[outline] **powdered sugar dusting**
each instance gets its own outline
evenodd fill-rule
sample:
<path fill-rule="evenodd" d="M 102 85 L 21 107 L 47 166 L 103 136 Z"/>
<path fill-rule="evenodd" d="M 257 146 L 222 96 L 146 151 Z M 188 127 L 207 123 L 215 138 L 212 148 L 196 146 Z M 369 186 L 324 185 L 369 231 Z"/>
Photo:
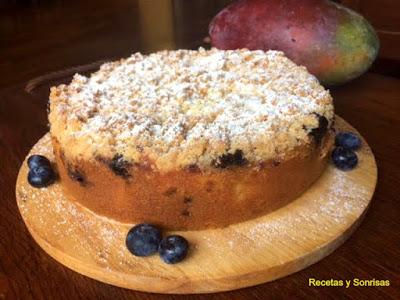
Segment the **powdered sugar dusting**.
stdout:
<path fill-rule="evenodd" d="M 281 264 L 285 264 L 332 242 L 339 237 L 357 221 L 366 209 L 372 196 L 376 178 L 376 167 L 370 151 L 365 145 L 358 153 L 360 164 L 356 169 L 350 172 L 341 172 L 330 165 L 320 179 L 307 191 L 292 203 L 263 217 L 220 229 L 196 231 L 189 231 L 182 233 L 189 241 L 191 246 L 190 255 L 186 260 L 175 267 L 165 266 L 156 255 L 146 259 L 134 257 L 125 247 L 125 235 L 133 224 L 122 224 L 94 214 L 90 211 L 66 197 L 59 182 L 46 188 L 34 189 L 26 183 L 26 164 L 22 169 L 18 179 L 17 190 L 17 198 L 20 211 L 30 230 L 68 255 L 89 264 L 93 268 L 122 276 L 121 273 L 158 278 L 174 276 L 181 270 L 187 276 L 199 276 L 203 278 L 219 278 L 223 276 L 238 275 L 238 270 L 261 270 Z M 50 138 L 48 134 L 30 153 L 42 154 L 53 160 Z"/>
<path fill-rule="evenodd" d="M 76 74 L 70 85 L 62 85 L 52 88 L 51 94 L 50 113 L 51 132 L 72 155 L 91 157 L 95 154 L 104 155 L 122 154 L 126 159 L 138 162 L 149 160 L 160 169 L 180 168 L 192 164 L 204 167 L 223 154 L 241 150 L 248 161 L 257 162 L 285 155 L 289 150 L 309 141 L 308 132 L 319 125 L 316 114 L 325 116 L 330 123 L 334 115 L 331 96 L 304 67 L 297 66 L 279 51 L 220 50 L 214 49 L 207 51 L 201 48 L 197 51 L 188 50 L 164 51 L 145 56 L 137 53 L 126 59 L 105 64 L 89 78 Z"/>

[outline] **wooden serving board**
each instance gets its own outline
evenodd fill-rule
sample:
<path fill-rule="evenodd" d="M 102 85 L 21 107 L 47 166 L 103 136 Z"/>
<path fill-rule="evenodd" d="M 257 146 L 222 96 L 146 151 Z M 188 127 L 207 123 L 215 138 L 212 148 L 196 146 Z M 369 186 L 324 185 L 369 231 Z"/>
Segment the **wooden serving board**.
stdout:
<path fill-rule="evenodd" d="M 16 191 L 18 207 L 28 229 L 35 240 L 48 254 L 64 265 L 80 273 L 103 282 L 126 288 L 157 293 L 204 293 L 231 290 L 254 285 L 273 280 L 301 270 L 327 256 L 344 242 L 356 228 L 367 210 L 375 189 L 377 178 L 377 169 L 374 157 L 367 143 L 363 139 L 363 147 L 358 151 L 359 163 L 357 168 L 348 172 L 342 172 L 329 165 L 325 172 L 311 188 L 290 204 L 274 212 L 259 218 L 236 224 L 220 229 L 179 232 L 187 238 L 191 246 L 188 257 L 181 263 L 174 265 L 164 264 L 157 255 L 146 258 L 139 258 L 131 255 L 125 246 L 125 237 L 132 224 L 123 224 L 97 215 L 76 203 L 67 199 L 63 192 L 61 185 L 57 182 L 47 188 L 35 189 L 27 183 L 27 164 L 23 163 L 17 180 Z M 48 133 L 32 149 L 30 154 L 44 154 L 52 161 L 53 155 Z M 337 116 L 337 126 L 339 130 L 357 131 Z"/>

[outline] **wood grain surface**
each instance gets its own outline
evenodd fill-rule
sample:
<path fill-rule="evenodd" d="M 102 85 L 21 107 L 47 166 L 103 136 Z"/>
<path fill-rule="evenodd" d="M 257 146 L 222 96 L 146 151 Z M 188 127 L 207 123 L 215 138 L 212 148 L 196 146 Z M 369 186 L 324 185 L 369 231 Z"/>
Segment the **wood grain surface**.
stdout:
<path fill-rule="evenodd" d="M 183 235 L 187 238 L 191 246 L 187 259 L 177 265 L 166 265 L 155 255 L 149 258 L 136 257 L 129 253 L 125 245 L 126 233 L 136 224 L 124 224 L 95 214 L 66 196 L 62 188 L 62 181 L 57 181 L 49 187 L 42 189 L 33 188 L 27 181 L 28 168 L 25 160 L 20 169 L 16 186 L 16 194 L 19 210 L 30 233 L 43 250 L 62 264 L 80 273 L 103 282 L 135 290 L 172 294 L 193 294 L 233 290 L 271 281 L 301 270 L 330 254 L 350 236 L 361 222 L 369 206 L 376 185 L 377 175 L 376 163 L 370 148 L 364 139 L 362 148 L 357 151 L 359 162 L 358 167 L 350 172 L 340 171 L 330 163 L 320 178 L 303 194 L 288 205 L 264 216 L 218 229 L 196 230 L 167 233 Z M 53 147 L 48 133 L 31 150 L 29 155 L 42 154 L 54 162 Z M 337 116 L 335 126 L 338 131 L 357 131 Z"/>
<path fill-rule="evenodd" d="M 15 182 L 20 165 L 31 147 L 47 130 L 46 107 L 49 83 L 27 94 L 24 89 L 28 79 L 54 71 L 95 61 L 125 56 L 132 52 L 144 49 L 146 35 L 141 34 L 139 19 L 138 1 L 119 0 L 109 1 L 58 1 L 37 1 L 41 5 L 12 7 L 0 8 L 0 199 L 2 206 L 0 210 L 0 298 L 13 299 L 275 299 L 400 299 L 400 161 L 400 80 L 370 73 L 348 84 L 332 90 L 337 113 L 356 127 L 369 143 L 376 157 L 379 173 L 377 189 L 369 210 L 361 226 L 344 245 L 320 262 L 300 272 L 270 283 L 231 292 L 206 295 L 182 296 L 170 296 L 130 291 L 100 283 L 71 271 L 59 264 L 38 247 L 29 234 L 20 216 L 15 200 Z M 174 2 L 174 47 L 194 48 L 201 44 L 206 33 L 209 20 L 227 1 L 184 0 Z M 387 279 L 391 281 L 390 287 L 339 288 L 325 287 L 308 287 L 308 281 L 310 277 L 320 279 L 374 279 Z"/>

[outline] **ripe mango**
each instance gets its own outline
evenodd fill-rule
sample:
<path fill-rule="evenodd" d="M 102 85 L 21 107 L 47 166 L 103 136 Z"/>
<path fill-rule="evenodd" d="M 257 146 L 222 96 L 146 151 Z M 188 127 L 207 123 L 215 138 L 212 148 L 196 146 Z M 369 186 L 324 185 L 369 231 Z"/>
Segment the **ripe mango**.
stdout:
<path fill-rule="evenodd" d="M 369 68 L 377 56 L 379 48 L 379 40 L 372 26 L 359 14 L 343 6 L 328 0 L 239 0 L 228 6 L 215 16 L 208 27 L 212 46 L 221 49 L 235 49 L 242 48 L 267 50 L 271 49 L 282 51 L 297 64 L 303 65 L 326 86 L 344 83 L 359 76 Z"/>

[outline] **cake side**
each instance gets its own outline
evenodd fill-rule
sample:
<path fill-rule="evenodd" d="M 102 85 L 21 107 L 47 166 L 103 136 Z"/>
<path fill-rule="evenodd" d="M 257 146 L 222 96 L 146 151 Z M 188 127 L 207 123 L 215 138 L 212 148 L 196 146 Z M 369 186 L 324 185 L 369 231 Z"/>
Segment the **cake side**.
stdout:
<path fill-rule="evenodd" d="M 219 228 L 267 214 L 287 204 L 309 188 L 312 183 L 317 179 L 326 167 L 333 142 L 333 131 L 329 131 L 323 138 L 319 147 L 313 144 L 299 147 L 292 154 L 292 158 L 283 161 L 275 160 L 266 161 L 258 166 L 231 166 L 224 168 L 212 168 L 201 170 L 197 168 L 160 172 L 138 165 L 116 164 L 111 160 L 86 161 L 68 157 L 57 141 L 53 139 L 55 157 L 61 182 L 66 194 L 71 200 L 76 201 L 97 214 L 122 222 L 135 224 L 144 222 L 158 225 L 169 230 L 196 230 L 208 228 Z"/>

